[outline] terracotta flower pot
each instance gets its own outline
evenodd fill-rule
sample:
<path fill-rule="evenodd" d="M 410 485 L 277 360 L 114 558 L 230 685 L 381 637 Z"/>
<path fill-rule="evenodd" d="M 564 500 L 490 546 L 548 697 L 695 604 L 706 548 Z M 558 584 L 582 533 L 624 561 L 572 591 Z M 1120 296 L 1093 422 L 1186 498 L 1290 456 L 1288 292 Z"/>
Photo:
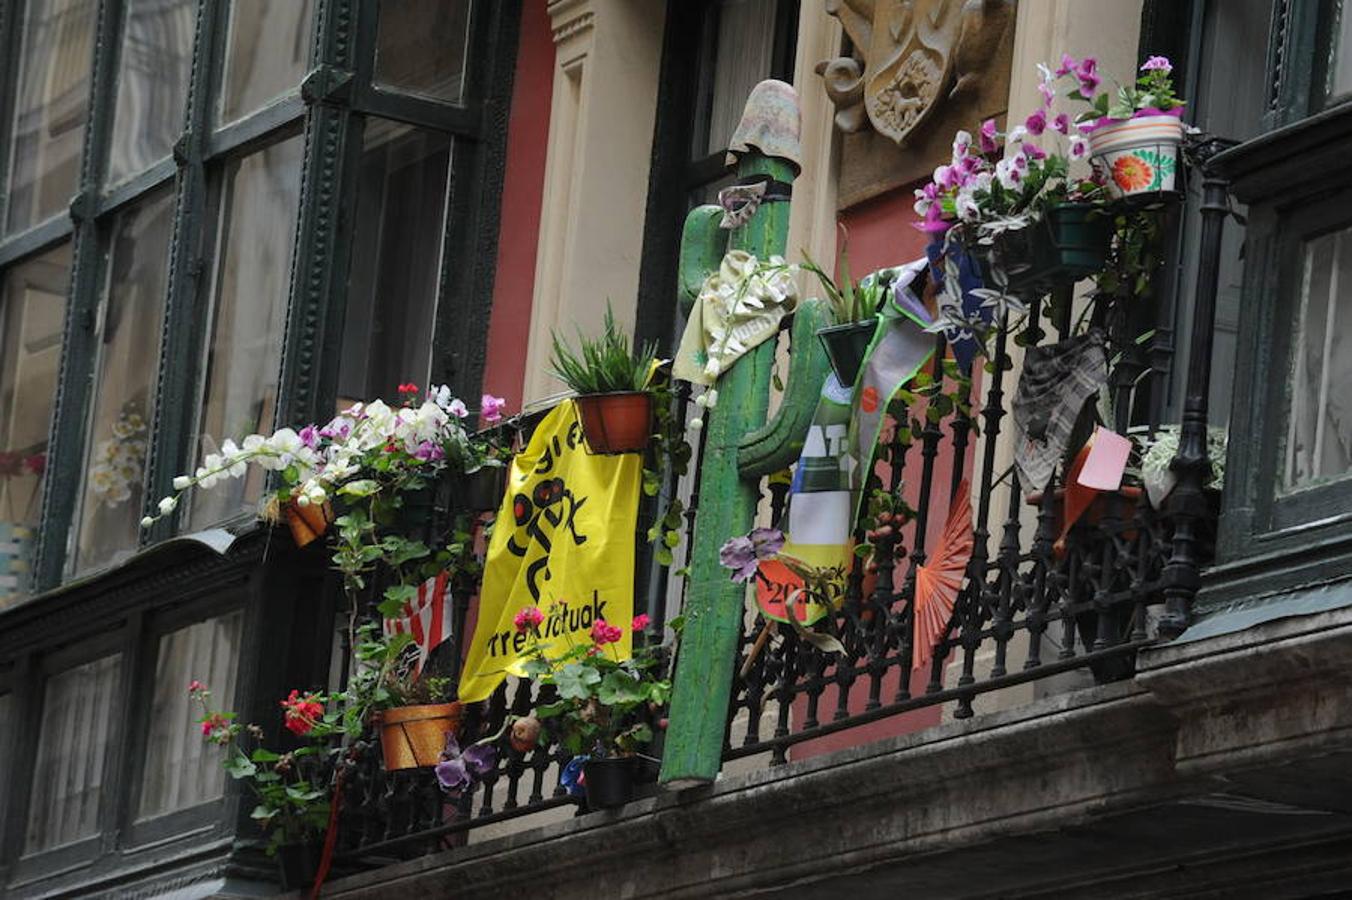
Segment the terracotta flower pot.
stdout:
<path fill-rule="evenodd" d="M 324 534 L 334 519 L 332 504 L 326 500 L 322 505 L 310 504 L 302 507 L 293 500 L 287 503 L 283 508 L 283 513 L 296 545 L 303 548 Z"/>
<path fill-rule="evenodd" d="M 390 708 L 378 713 L 385 771 L 432 766 L 439 762 L 447 734 L 457 731 L 463 714 L 463 707 L 458 701 L 447 704 L 429 704 Z"/>
<path fill-rule="evenodd" d="M 597 454 L 618 454 L 643 451 L 648 445 L 652 430 L 652 395 L 642 391 L 631 391 L 577 396 L 576 402 L 584 437 L 589 450 Z"/>
<path fill-rule="evenodd" d="M 636 763 L 636 757 L 589 758 L 583 765 L 587 804 L 592 810 L 619 808 L 633 798 Z"/>

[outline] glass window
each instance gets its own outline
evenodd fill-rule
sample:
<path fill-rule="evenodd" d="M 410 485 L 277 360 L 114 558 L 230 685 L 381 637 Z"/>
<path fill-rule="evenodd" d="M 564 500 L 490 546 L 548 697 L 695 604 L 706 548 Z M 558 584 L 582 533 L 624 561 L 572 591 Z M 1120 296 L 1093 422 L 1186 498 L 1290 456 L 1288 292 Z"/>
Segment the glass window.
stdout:
<path fill-rule="evenodd" d="M 272 100 L 298 87 L 307 69 L 311 37 L 313 0 L 234 0 L 231 4 L 228 45 L 221 103 L 221 121 L 230 122 L 262 107 Z"/>
<path fill-rule="evenodd" d="M 221 441 L 271 429 L 274 420 L 301 175 L 303 140 L 297 136 L 231 163 L 224 174 L 221 194 L 215 267 L 210 284 L 214 299 L 199 423 L 198 459 L 219 449 Z M 251 508 L 261 494 L 262 477 L 252 466 L 249 475 L 194 494 L 190 522 L 196 529 Z"/>
<path fill-rule="evenodd" d="M 68 243 L 8 270 L 0 282 L 0 609 L 17 601 L 28 593 L 28 574 L 32 547 L 38 522 L 50 424 L 59 368 L 70 264 L 70 249 Z"/>
<path fill-rule="evenodd" d="M 120 657 L 110 655 L 52 676 L 45 686 L 38 745 L 31 784 L 32 794 L 25 847 L 27 853 L 46 850 L 96 835 L 106 760 L 120 672 Z"/>
<path fill-rule="evenodd" d="M 71 562 L 74 573 L 87 572 L 129 556 L 137 546 L 144 501 L 144 476 L 158 369 L 158 351 L 167 286 L 168 245 L 173 228 L 173 196 L 164 191 L 140 205 L 118 215 L 114 225 L 103 312 L 83 489 Z"/>
<path fill-rule="evenodd" d="M 96 0 L 28 0 L 24 16 L 8 166 L 8 202 L 6 232 L 20 231 L 66 209 L 78 183 L 92 60 Z"/>
<path fill-rule="evenodd" d="M 1344 476 L 1352 469 L 1352 257 L 1352 229 L 1343 229 L 1308 241 L 1304 246 L 1296 338 L 1294 342 L 1291 381 L 1291 407 L 1286 439 L 1283 488 L 1288 491 Z"/>
<path fill-rule="evenodd" d="M 471 0 L 380 0 L 374 73 L 375 85 L 458 104 L 463 99 Z"/>
<path fill-rule="evenodd" d="M 213 703 L 222 708 L 230 708 L 233 701 L 243 616 L 240 611 L 171 632 L 160 639 L 138 816 L 147 817 L 183 809 L 221 797 L 225 780 L 220 751 L 204 740 L 193 724 L 201 715 L 200 707 L 189 698 L 186 687 L 192 679 L 204 682 L 212 692 Z"/>
<path fill-rule="evenodd" d="M 717 6 L 717 30 L 706 38 L 705 57 L 712 56 L 712 66 L 703 65 L 696 120 L 702 127 L 696 129 L 692 157 L 698 158 L 725 150 L 744 110 L 748 95 L 756 84 L 771 76 L 774 51 L 777 0 L 723 0 Z"/>
<path fill-rule="evenodd" d="M 447 184 L 451 155 L 450 136 L 380 119 L 366 120 L 357 199 L 339 392 L 340 404 L 377 397 L 396 398 L 398 384 L 410 381 L 424 385 L 429 368 Z"/>
<path fill-rule="evenodd" d="M 1329 92 L 1331 96 L 1338 97 L 1352 93 L 1352 4 L 1345 3 L 1341 4 L 1341 15 L 1335 42 L 1334 62 L 1329 81 Z"/>
<path fill-rule="evenodd" d="M 109 183 L 116 183 L 167 156 L 183 128 L 194 34 L 195 0 L 131 0 L 127 8 L 118 73 L 116 103 L 107 176 Z"/>

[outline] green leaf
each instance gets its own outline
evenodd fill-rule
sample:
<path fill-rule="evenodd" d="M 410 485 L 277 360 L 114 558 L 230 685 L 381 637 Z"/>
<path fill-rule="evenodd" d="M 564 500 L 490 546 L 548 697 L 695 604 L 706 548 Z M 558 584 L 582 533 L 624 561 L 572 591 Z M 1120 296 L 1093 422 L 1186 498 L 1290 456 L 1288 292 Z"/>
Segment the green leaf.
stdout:
<path fill-rule="evenodd" d="M 592 693 L 591 687 L 602 681 L 600 673 L 593 668 L 576 663 L 569 663 L 561 668 L 555 675 L 555 683 L 561 697 L 568 699 L 586 700 L 590 698 Z"/>
<path fill-rule="evenodd" d="M 619 669 L 609 673 L 602 679 L 597 692 L 597 697 L 602 704 L 611 707 L 631 706 L 646 700 L 646 694 L 640 681 Z"/>
<path fill-rule="evenodd" d="M 372 479 L 359 479 L 348 482 L 340 487 L 337 492 L 343 495 L 356 498 L 366 497 L 379 491 L 380 483 Z"/>
<path fill-rule="evenodd" d="M 281 758 L 279 754 L 261 747 L 254 750 L 250 755 L 251 760 L 256 763 L 262 763 L 275 762 Z"/>
<path fill-rule="evenodd" d="M 377 608 L 385 618 L 398 618 L 402 612 L 406 602 L 410 602 L 417 598 L 417 587 L 410 585 L 395 585 L 386 589 L 383 594 L 384 598 Z"/>
<path fill-rule="evenodd" d="M 277 810 L 262 804 L 255 806 L 250 815 L 251 818 L 264 823 L 270 820 L 277 814 Z"/>
<path fill-rule="evenodd" d="M 224 761 L 224 768 L 233 779 L 241 779 L 255 775 L 259 769 L 236 748 L 233 754 Z"/>

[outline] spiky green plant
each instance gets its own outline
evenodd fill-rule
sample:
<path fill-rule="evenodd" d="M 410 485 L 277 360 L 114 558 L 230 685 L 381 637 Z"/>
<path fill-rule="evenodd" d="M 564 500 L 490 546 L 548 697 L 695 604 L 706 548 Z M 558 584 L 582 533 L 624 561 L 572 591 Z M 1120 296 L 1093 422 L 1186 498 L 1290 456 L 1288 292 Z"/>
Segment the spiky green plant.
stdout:
<path fill-rule="evenodd" d="M 600 337 L 590 338 L 577 331 L 577 351 L 553 331 L 551 366 L 553 373 L 571 389 L 581 395 L 590 394 L 647 390 L 656 354 L 656 342 L 646 342 L 636 353 L 631 348 L 630 338 L 619 328 L 608 303 Z"/>

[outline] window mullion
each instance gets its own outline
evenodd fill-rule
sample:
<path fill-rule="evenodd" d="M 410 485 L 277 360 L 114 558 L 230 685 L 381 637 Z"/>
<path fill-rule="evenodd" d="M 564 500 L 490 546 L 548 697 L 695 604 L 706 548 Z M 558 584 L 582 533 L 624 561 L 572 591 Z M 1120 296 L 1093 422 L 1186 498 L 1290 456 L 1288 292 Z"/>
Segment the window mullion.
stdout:
<path fill-rule="evenodd" d="M 111 116 L 121 5 L 120 0 L 100 0 L 97 11 L 93 58 L 78 190 L 69 207 L 74 226 L 71 274 L 60 367 L 51 430 L 40 528 L 34 567 L 34 584 L 39 591 L 57 586 L 63 571 L 68 530 L 80 484 L 84 453 L 83 443 L 90 393 L 88 386 L 97 349 L 93 318 L 99 294 L 101 262 L 99 227 L 94 214 L 102 181 Z"/>
<path fill-rule="evenodd" d="M 22 2 L 0 3 L 0 87 L 0 120 L 0 222 L 4 221 L 8 191 L 8 161 L 12 112 L 19 62 L 18 42 L 20 33 Z"/>
<path fill-rule="evenodd" d="M 374 18 L 374 7 L 360 0 L 322 0 L 318 4 L 314 67 L 301 90 L 308 106 L 300 206 L 278 400 L 278 423 L 318 420 L 336 396 L 346 300 L 356 174 L 361 148 L 361 119 L 352 112 L 350 84 L 365 46 L 354 47 L 354 26 L 357 38 L 369 40 L 373 29 L 356 26 Z"/>
<path fill-rule="evenodd" d="M 227 0 L 202 0 L 198 7 L 184 132 L 174 147 L 174 158 L 178 168 L 173 233 L 170 242 L 168 285 L 160 345 L 161 351 L 147 468 L 146 510 L 171 491 L 173 477 L 185 468 L 197 396 L 197 371 L 205 317 L 198 311 L 200 281 L 206 271 L 204 231 L 208 198 L 206 163 L 212 99 L 216 95 Z M 171 522 L 165 521 L 142 534 L 143 544 L 170 536 Z"/>

